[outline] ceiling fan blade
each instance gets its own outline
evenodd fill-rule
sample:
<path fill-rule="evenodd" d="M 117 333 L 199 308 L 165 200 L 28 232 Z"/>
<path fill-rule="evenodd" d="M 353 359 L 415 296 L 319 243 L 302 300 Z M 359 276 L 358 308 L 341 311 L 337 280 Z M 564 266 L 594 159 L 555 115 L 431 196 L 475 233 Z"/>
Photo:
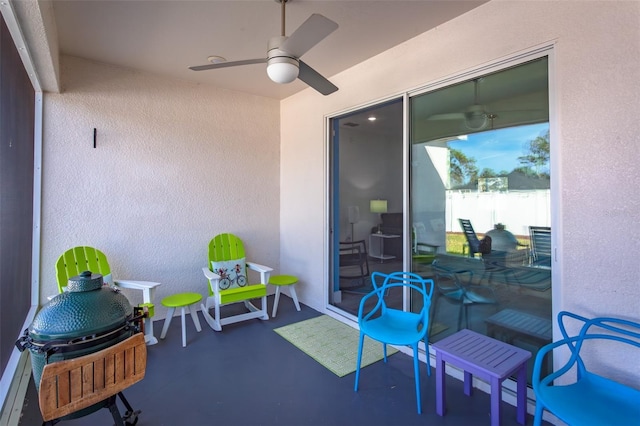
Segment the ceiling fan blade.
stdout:
<path fill-rule="evenodd" d="M 198 71 L 236 66 L 264 63 L 266 63 L 268 58 L 262 58 L 258 59 L 254 59 L 237 61 L 229 62 L 223 62 L 214 64 L 210 64 L 198 66 L 193 66 L 188 68 L 194 71 Z"/>
<path fill-rule="evenodd" d="M 321 41 L 338 28 L 337 23 L 319 14 L 312 14 L 304 23 L 300 25 L 279 48 L 284 51 L 293 55 L 299 58 L 314 46 Z"/>
<path fill-rule="evenodd" d="M 298 78 L 313 88 L 317 91 L 326 96 L 338 90 L 338 87 L 333 84 L 328 80 L 301 60 L 299 60 L 299 73 Z"/>
<path fill-rule="evenodd" d="M 464 119 L 465 117 L 464 113 L 443 113 L 441 114 L 435 114 L 429 117 L 428 116 L 428 120 L 455 120 Z"/>
<path fill-rule="evenodd" d="M 511 113 L 527 113 L 534 114 L 538 113 L 538 114 L 547 112 L 547 110 L 545 109 L 539 108 L 541 109 L 509 109 L 498 111 L 491 111 L 490 113 L 498 114 Z"/>

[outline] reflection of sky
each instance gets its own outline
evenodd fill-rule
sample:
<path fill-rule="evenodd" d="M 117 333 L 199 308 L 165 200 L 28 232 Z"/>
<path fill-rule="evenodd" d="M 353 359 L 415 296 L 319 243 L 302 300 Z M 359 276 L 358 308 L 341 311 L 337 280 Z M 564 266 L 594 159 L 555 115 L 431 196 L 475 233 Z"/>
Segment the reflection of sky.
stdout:
<path fill-rule="evenodd" d="M 528 143 L 539 136 L 543 136 L 549 129 L 548 123 L 536 124 L 499 129 L 476 133 L 461 137 L 466 139 L 448 142 L 448 146 L 462 151 L 469 158 L 475 158 L 477 167 L 479 172 L 486 168 L 493 169 L 496 173 L 504 170 L 508 172 L 521 165 L 517 158 L 526 154 Z"/>

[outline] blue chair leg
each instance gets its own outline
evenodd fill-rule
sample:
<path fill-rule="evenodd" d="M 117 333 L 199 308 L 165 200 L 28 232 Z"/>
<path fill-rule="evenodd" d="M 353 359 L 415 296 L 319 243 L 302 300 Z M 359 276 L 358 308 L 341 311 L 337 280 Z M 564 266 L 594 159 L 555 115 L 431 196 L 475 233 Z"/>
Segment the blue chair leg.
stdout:
<path fill-rule="evenodd" d="M 383 357 L 385 364 L 387 361 L 387 344 L 385 343 L 383 343 Z"/>
<path fill-rule="evenodd" d="M 536 426 L 540 426 L 541 424 L 543 412 L 543 406 L 540 402 L 536 403 L 536 407 L 535 412 L 533 425 Z"/>
<path fill-rule="evenodd" d="M 359 341 L 357 359 L 356 369 L 355 382 L 354 391 L 358 391 L 359 378 L 361 362 L 362 353 L 364 337 L 364 334 L 361 332 L 359 336 Z"/>
<path fill-rule="evenodd" d="M 417 406 L 417 410 L 418 414 L 421 414 L 421 400 L 420 383 L 419 368 L 418 345 L 416 342 L 413 346 L 414 362 L 414 370 L 416 390 Z"/>

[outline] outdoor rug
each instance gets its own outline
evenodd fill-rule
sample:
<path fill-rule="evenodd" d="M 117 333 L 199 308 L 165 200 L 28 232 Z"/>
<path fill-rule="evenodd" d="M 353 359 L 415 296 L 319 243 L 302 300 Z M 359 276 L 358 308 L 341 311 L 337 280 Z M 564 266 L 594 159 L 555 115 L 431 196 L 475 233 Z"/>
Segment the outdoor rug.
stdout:
<path fill-rule="evenodd" d="M 355 371 L 358 347 L 359 331 L 327 315 L 317 317 L 274 329 L 274 331 L 338 376 L 342 377 Z M 377 362 L 383 358 L 382 344 L 365 336 L 362 357 L 361 368 Z M 389 356 L 399 351 L 387 345 L 387 355 Z"/>

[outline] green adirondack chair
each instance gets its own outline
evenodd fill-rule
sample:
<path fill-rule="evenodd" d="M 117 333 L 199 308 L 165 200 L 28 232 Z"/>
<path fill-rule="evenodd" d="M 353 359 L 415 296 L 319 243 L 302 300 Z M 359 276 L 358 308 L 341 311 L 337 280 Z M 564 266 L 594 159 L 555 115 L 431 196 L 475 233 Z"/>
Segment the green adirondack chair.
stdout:
<path fill-rule="evenodd" d="M 268 320 L 267 307 L 267 285 L 272 268 L 252 262 L 246 260 L 243 243 L 237 236 L 227 233 L 216 235 L 210 242 L 208 248 L 208 266 L 202 270 L 209 283 L 209 296 L 201 307 L 203 315 L 210 327 L 216 331 L 221 331 L 223 325 L 230 324 L 251 319 Z M 248 312 L 242 313 L 221 318 L 221 306 L 240 302 L 244 303 Z M 249 269 L 258 272 L 260 276 L 260 283 L 251 283 L 248 273 Z M 257 307 L 252 303 L 252 299 L 261 299 L 261 308 Z M 214 312 L 213 317 L 209 311 L 213 308 Z"/>
<path fill-rule="evenodd" d="M 101 251 L 95 248 L 87 246 L 76 246 L 64 252 L 58 259 L 55 266 L 58 289 L 60 293 L 65 291 L 69 278 L 79 275 L 84 271 L 88 271 L 101 274 L 105 283 L 111 285 L 118 287 L 130 289 L 139 290 L 143 292 L 143 303 L 139 305 L 148 309 L 148 318 L 145 319 L 145 339 L 148 344 L 153 344 L 157 343 L 157 339 L 153 336 L 153 325 L 152 318 L 154 314 L 154 306 L 153 302 L 155 290 L 160 284 L 159 282 L 126 280 L 114 280 L 111 274 L 111 270 L 106 255 Z"/>

